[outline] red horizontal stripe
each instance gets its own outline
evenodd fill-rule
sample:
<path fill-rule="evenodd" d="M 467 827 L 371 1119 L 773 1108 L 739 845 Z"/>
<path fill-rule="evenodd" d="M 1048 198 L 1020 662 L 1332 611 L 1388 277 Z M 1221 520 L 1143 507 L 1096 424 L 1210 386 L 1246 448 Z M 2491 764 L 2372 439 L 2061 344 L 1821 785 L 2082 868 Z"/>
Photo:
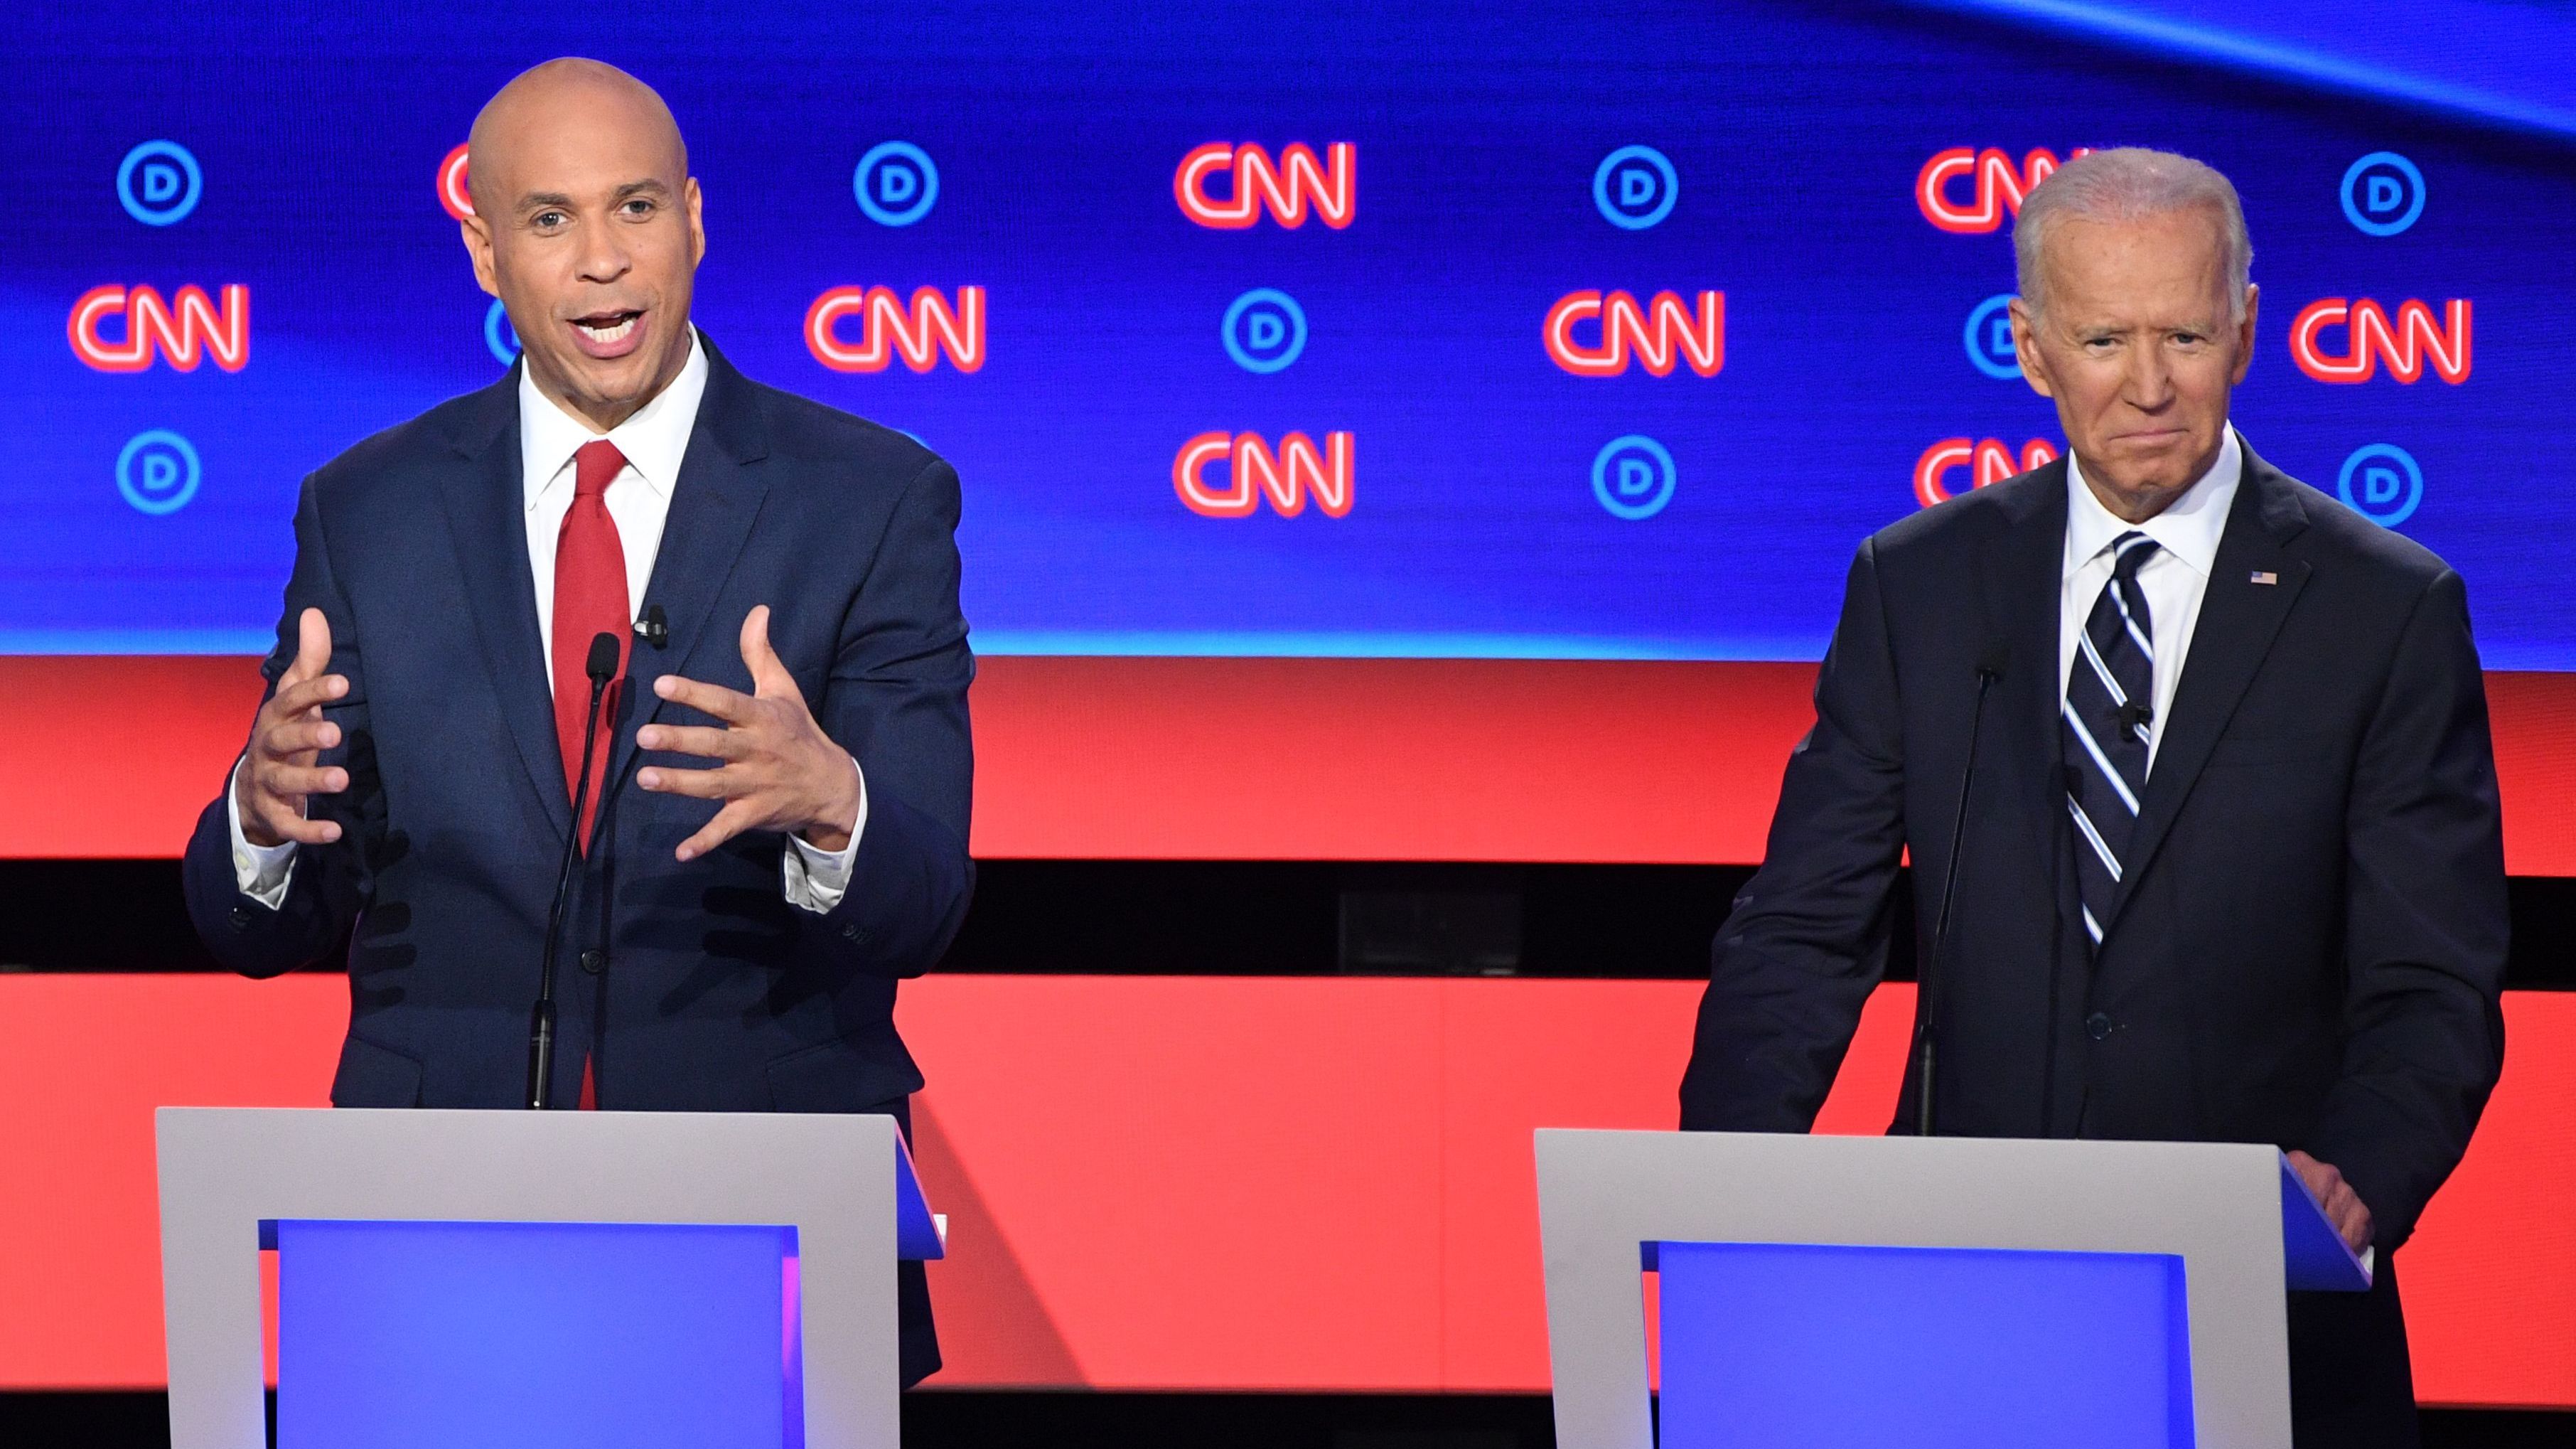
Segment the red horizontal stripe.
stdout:
<path fill-rule="evenodd" d="M 1749 663 L 1058 658 L 987 658 L 973 696 L 978 764 L 974 850 L 983 857 L 1444 860 L 1747 863 L 1758 861 L 1788 750 L 1811 721 L 1812 665 Z M 0 658 L 0 857 L 174 857 L 243 742 L 259 684 L 247 660 L 205 658 Z M 2489 675 L 2505 809 L 2508 868 L 2520 875 L 2576 875 L 2576 674 Z"/>
<path fill-rule="evenodd" d="M 1669 1127 L 1699 986 L 1686 982 L 935 976 L 906 987 L 900 1019 L 933 1084 L 917 1101 L 918 1156 L 935 1205 L 952 1216 L 951 1259 L 932 1267 L 950 1387 L 1363 1391 L 1541 1391 L 1547 1382 L 1530 1134 L 1536 1126 Z M 159 1104 L 310 1105 L 321 1103 L 347 1009 L 339 978 L 0 976 L 0 1388 L 153 1386 L 162 1378 L 150 1110 Z M 2576 1407 L 2576 1102 L 2576 994 L 2509 993 L 2507 1071 L 2468 1157 L 2403 1255 L 2420 1396 L 2436 1403 Z M 1889 986 L 1875 999 L 1821 1126 L 1874 1132 L 1890 1116 L 1911 993 Z"/>

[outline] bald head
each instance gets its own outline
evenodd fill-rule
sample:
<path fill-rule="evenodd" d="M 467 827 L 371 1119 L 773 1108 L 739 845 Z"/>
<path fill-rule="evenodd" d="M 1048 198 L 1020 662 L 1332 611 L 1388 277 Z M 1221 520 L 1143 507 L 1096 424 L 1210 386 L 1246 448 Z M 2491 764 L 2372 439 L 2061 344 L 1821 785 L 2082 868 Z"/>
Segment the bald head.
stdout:
<path fill-rule="evenodd" d="M 664 170 L 674 190 L 687 175 L 687 150 L 674 117 L 657 91 L 617 67 L 581 57 L 564 57 L 542 63 L 516 76 L 489 100 L 476 117 L 468 136 L 468 181 L 477 212 L 485 211 L 490 197 L 508 197 L 508 170 L 534 138 L 575 128 L 612 127 L 665 154 Z"/>
<path fill-rule="evenodd" d="M 669 108 L 651 88 L 624 72 L 597 61 L 564 57 L 517 75 L 482 108 L 469 135 L 468 179 L 475 213 L 460 222 L 480 285 L 502 300 L 521 342 L 529 378 L 542 394 L 605 434 L 666 387 L 688 361 L 694 269 L 705 251 L 698 184 L 688 176 L 687 150 Z"/>

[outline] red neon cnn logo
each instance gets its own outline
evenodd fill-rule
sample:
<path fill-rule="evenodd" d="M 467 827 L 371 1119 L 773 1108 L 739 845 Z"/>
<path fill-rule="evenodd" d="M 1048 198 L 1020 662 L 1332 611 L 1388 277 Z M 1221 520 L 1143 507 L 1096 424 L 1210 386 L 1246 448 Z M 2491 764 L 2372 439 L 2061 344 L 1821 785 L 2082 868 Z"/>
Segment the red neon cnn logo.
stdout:
<path fill-rule="evenodd" d="M 1311 209 L 1329 228 L 1346 228 L 1355 217 L 1355 145 L 1347 142 L 1330 143 L 1322 160 L 1306 143 L 1290 143 L 1275 164 L 1263 146 L 1217 142 L 1199 146 L 1182 158 L 1173 181 L 1174 196 L 1183 214 L 1201 226 L 1216 229 L 1244 229 L 1253 226 L 1265 209 L 1283 228 L 1301 228 Z M 1212 195 L 1208 183 L 1219 172 L 1231 176 L 1227 196 Z"/>
<path fill-rule="evenodd" d="M 1259 434 L 1216 431 L 1196 435 L 1183 444 L 1175 459 L 1172 476 L 1176 494 L 1191 511 L 1207 517 L 1244 517 L 1256 512 L 1260 500 L 1266 496 L 1276 514 L 1291 518 L 1303 512 L 1309 495 L 1326 516 L 1338 518 L 1348 515 L 1354 503 L 1353 434 L 1329 431 L 1322 450 L 1302 431 L 1285 434 L 1275 455 Z M 1222 487 L 1209 485 L 1206 470 L 1221 461 L 1228 464 L 1229 478 Z"/>
<path fill-rule="evenodd" d="M 959 287 L 954 305 L 936 289 L 925 286 L 914 290 L 909 311 L 886 286 L 833 288 L 819 295 L 808 309 L 804 331 L 810 353 L 825 367 L 842 372 L 865 373 L 884 371 L 897 357 L 914 373 L 927 373 L 937 365 L 942 353 L 959 373 L 978 372 L 986 358 L 986 292 L 982 286 Z M 859 318 L 860 336 L 856 344 L 843 340 L 838 328 L 845 318 Z"/>
<path fill-rule="evenodd" d="M 249 307 L 247 286 L 235 283 L 220 288 L 220 307 L 197 285 L 182 286 L 170 302 L 149 286 L 124 287 L 112 284 L 93 288 L 74 302 L 66 330 L 73 353 L 87 366 L 106 373 L 136 373 L 150 368 L 157 354 L 178 371 L 193 371 L 207 355 L 225 372 L 240 372 L 249 358 Z M 103 321 L 122 312 L 126 318 L 122 340 L 110 340 L 100 333 Z"/>
<path fill-rule="evenodd" d="M 1701 290 L 1690 307 L 1673 291 L 1658 291 L 1644 307 L 1629 292 L 1587 290 L 1567 293 L 1550 308 L 1543 323 L 1543 340 L 1548 356 L 1564 371 L 1580 376 L 1610 376 L 1626 372 L 1632 358 L 1657 378 L 1669 375 L 1680 362 L 1700 377 L 1716 377 L 1724 365 L 1724 293 Z M 1575 337 L 1576 327 L 1597 323 L 1597 342 L 1587 345 Z"/>
<path fill-rule="evenodd" d="M 2059 456 L 2058 450 L 2046 440 L 2032 439 L 2024 444 L 2018 457 L 2001 441 L 1990 438 L 1980 441 L 1959 437 L 1937 441 L 1919 457 L 1914 472 L 1914 492 L 1920 506 L 1928 508 L 1953 496 L 1946 483 L 1947 475 L 1960 468 L 1970 468 L 1973 487 L 1982 488 L 2045 465 Z"/>
<path fill-rule="evenodd" d="M 2289 335 L 2293 361 L 2307 376 L 2326 383 L 2357 384 L 2373 377 L 2381 360 L 2401 383 L 2412 384 L 2421 378 L 2427 363 L 2444 382 L 2457 386 L 2472 370 L 2471 301 L 2457 298 L 2444 302 L 2444 323 L 2437 325 L 2430 305 L 2413 298 L 2400 303 L 2394 323 L 2378 302 L 2368 298 L 2352 301 L 2338 297 L 2316 301 L 2296 315 Z M 2321 333 L 2333 327 L 2345 327 L 2346 350 L 2340 357 L 2324 350 Z"/>
<path fill-rule="evenodd" d="M 1918 208 L 1929 223 L 1944 231 L 1959 234 L 1989 234 L 2002 225 L 2007 211 L 2017 218 L 2025 197 L 2062 164 L 2054 153 L 2042 147 L 2028 152 L 2018 172 L 2010 158 L 2000 149 L 1955 147 L 1935 153 L 1919 171 L 1915 189 Z M 1953 183 L 1963 177 L 1971 178 L 1970 194 L 1964 202 L 1957 198 Z M 2069 153 L 2068 161 L 2089 153 L 2089 148 L 2077 148 Z"/>
<path fill-rule="evenodd" d="M 460 221 L 474 214 L 468 181 L 468 144 L 460 143 L 448 153 L 439 166 L 435 186 L 438 199 L 442 207 L 451 217 Z"/>

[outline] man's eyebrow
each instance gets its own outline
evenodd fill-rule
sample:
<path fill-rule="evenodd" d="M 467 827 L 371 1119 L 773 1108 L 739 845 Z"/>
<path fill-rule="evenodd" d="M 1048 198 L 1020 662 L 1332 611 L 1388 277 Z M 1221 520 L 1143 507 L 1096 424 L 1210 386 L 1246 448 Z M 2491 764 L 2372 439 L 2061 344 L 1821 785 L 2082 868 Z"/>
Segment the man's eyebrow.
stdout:
<path fill-rule="evenodd" d="M 568 194 L 554 192 L 537 192 L 524 195 L 517 206 L 523 211 L 539 208 L 575 209 L 575 202 Z M 613 195 L 612 200 L 621 200 L 644 194 L 667 196 L 670 188 L 658 180 L 645 179 L 627 183 L 619 187 Z"/>

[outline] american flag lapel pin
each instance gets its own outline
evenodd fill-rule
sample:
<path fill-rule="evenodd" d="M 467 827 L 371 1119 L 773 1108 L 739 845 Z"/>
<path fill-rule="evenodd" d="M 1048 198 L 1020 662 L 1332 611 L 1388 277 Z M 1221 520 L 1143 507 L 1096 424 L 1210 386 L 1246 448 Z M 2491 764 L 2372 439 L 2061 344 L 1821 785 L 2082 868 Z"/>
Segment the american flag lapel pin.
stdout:
<path fill-rule="evenodd" d="M 2279 581 L 2277 573 L 2270 571 L 2258 571 L 2251 572 L 2250 579 L 2251 584 L 2269 586 L 2276 585 Z"/>

